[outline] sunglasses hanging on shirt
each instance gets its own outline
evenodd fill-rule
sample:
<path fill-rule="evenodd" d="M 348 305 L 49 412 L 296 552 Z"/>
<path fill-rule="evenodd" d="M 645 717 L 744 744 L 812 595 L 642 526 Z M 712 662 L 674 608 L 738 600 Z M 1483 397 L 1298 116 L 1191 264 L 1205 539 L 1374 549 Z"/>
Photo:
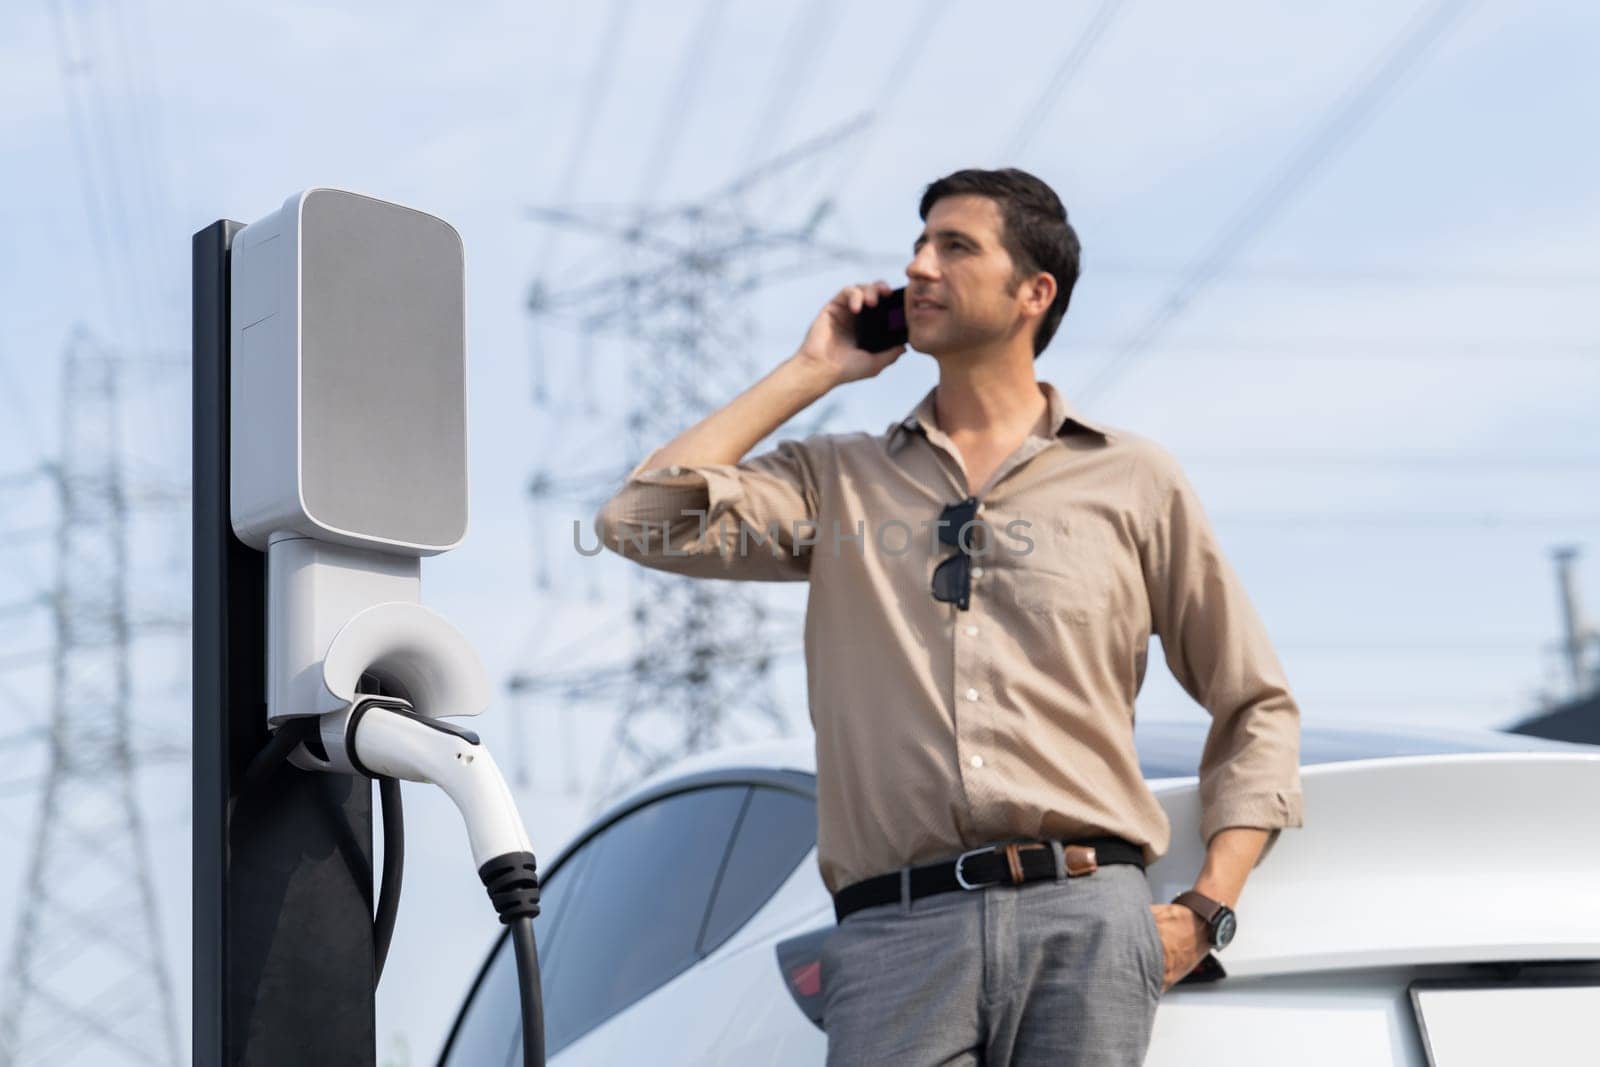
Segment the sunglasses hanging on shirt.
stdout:
<path fill-rule="evenodd" d="M 970 497 L 943 508 L 939 518 L 938 537 L 940 543 L 957 548 L 957 554 L 945 559 L 935 568 L 932 578 L 932 595 L 936 601 L 955 604 L 960 611 L 968 610 L 970 599 L 972 558 L 962 537 L 976 518 L 978 503 L 977 497 Z"/>

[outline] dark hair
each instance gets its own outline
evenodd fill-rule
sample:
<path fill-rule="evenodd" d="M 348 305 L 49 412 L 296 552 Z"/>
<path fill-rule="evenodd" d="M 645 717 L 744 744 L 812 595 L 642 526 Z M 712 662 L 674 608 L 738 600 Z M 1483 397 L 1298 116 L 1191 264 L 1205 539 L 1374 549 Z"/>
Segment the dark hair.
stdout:
<path fill-rule="evenodd" d="M 935 203 L 942 198 L 959 195 L 977 195 L 991 198 L 999 207 L 1003 221 L 1001 240 L 1015 267 L 1013 287 L 1028 275 L 1041 271 L 1051 273 L 1057 284 L 1057 294 L 1036 328 L 1033 344 L 1036 359 L 1052 338 L 1067 309 L 1079 272 L 1081 245 L 1059 197 L 1044 181 L 1015 167 L 997 170 L 964 169 L 938 179 L 926 188 L 918 208 L 924 222 Z"/>

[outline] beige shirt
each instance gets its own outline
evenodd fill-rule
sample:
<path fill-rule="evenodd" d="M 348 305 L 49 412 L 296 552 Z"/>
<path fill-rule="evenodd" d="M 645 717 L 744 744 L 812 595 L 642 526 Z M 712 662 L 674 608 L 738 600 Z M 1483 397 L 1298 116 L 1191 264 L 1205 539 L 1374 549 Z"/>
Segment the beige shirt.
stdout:
<path fill-rule="evenodd" d="M 1134 703 L 1145 673 L 1149 636 L 1157 633 L 1173 676 L 1213 717 L 1198 769 L 1205 840 L 1222 828 L 1301 826 L 1297 705 L 1258 615 L 1222 551 L 1192 486 L 1171 454 L 1151 440 L 1084 420 L 1050 384 L 1041 382 L 1049 413 L 977 493 L 970 493 L 958 451 L 935 423 L 932 389 L 910 415 L 878 435 L 845 432 L 785 441 L 737 464 L 660 468 L 647 456 L 597 516 L 595 529 L 606 546 L 650 567 L 701 577 L 810 581 L 804 643 L 818 774 L 818 845 L 821 876 L 832 893 L 863 878 L 1005 839 L 1118 835 L 1140 844 L 1151 862 L 1170 845 L 1169 821 L 1140 774 L 1133 738 Z M 938 542 L 935 522 L 944 506 L 976 494 L 982 523 L 966 539 L 975 556 L 969 609 L 934 600 L 932 570 L 958 550 Z"/>

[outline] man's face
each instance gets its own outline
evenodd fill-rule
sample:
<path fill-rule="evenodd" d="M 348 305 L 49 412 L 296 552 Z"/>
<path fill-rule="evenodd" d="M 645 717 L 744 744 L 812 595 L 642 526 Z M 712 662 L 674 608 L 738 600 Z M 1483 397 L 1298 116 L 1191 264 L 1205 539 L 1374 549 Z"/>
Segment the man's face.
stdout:
<path fill-rule="evenodd" d="M 907 273 L 906 307 L 910 344 L 923 353 L 938 354 L 987 346 L 1025 327 L 1030 345 L 1034 324 L 1020 322 L 1031 300 L 1037 304 L 1039 297 L 1034 284 L 1013 285 L 1015 267 L 1001 240 L 1003 220 L 998 204 L 986 196 L 960 195 L 940 198 L 930 210 L 922 232 L 916 240 Z M 1047 309 L 1053 288 L 1042 304 Z"/>

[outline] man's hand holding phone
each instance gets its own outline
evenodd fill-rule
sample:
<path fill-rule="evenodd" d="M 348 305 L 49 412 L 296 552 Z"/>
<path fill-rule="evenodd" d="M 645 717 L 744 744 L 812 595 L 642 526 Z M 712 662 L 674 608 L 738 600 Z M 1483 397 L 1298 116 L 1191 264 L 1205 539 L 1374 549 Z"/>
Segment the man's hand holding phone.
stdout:
<path fill-rule="evenodd" d="M 822 310 L 812 324 L 804 341 L 793 358 L 810 372 L 816 374 L 831 388 L 843 383 L 875 376 L 892 363 L 907 349 L 905 343 L 874 353 L 858 347 L 856 340 L 856 317 L 865 310 L 875 308 L 895 291 L 884 280 L 849 286 L 840 291 Z"/>
<path fill-rule="evenodd" d="M 847 287 L 839 292 L 817 316 L 800 348 L 748 389 L 683 432 L 650 455 L 651 467 L 738 464 L 749 450 L 839 384 L 876 375 L 906 350 L 903 344 L 874 353 L 861 349 L 856 342 L 857 316 L 864 310 L 878 309 L 893 290 L 882 280 L 875 283 Z"/>

